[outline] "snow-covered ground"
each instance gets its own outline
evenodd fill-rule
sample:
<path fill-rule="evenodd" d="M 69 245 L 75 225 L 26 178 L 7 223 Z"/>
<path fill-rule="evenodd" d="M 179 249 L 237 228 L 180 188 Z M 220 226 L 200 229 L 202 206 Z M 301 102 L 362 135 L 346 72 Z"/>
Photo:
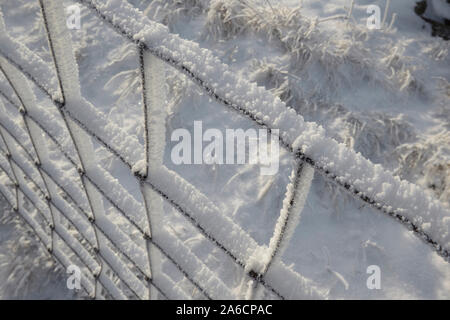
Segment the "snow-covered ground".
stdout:
<path fill-rule="evenodd" d="M 327 135 L 341 142 L 404 179 L 417 184 L 448 207 L 450 203 L 450 94 L 449 42 L 431 36 L 431 27 L 414 13 L 415 1 L 354 0 L 336 0 L 324 2 L 309 0 L 152 0 L 128 0 L 151 19 L 167 25 L 171 31 L 210 50 L 238 76 L 254 81 L 272 91 L 307 120 L 317 122 L 325 128 Z M 450 265 L 399 223 L 355 200 L 316 173 L 300 222 L 283 257 L 284 263 L 314 282 L 319 289 L 333 299 L 416 299 L 450 299 Z M 144 131 L 137 49 L 99 20 L 83 7 L 80 30 L 71 30 L 79 69 L 82 95 L 129 134 L 137 137 L 142 144 Z M 257 166 L 174 165 L 170 159 L 171 144 L 167 144 L 164 162 L 211 199 L 223 214 L 229 217 L 246 231 L 260 244 L 268 244 L 278 217 L 293 163 L 286 152 L 282 154 L 279 175 L 261 177 Z M 29 233 L 24 232 L 16 218 L 9 218 L 0 227 L 0 298 L 73 298 L 65 286 L 64 270 L 55 271 L 48 257 Z M 202 120 L 204 128 L 251 128 L 254 124 L 216 105 L 179 72 L 169 68 L 167 72 L 168 109 L 167 142 L 174 128 L 192 129 L 194 121 Z M 47 62 L 51 63 L 37 1 L 18 0 L 14 1 L 2 0 L 0 4 L 10 35 L 36 52 Z M 216 270 L 230 287 L 239 288 L 239 273 L 213 248 L 206 247 L 205 241 L 175 210 L 165 203 L 164 223 L 171 232 L 201 257 L 207 257 L 205 263 Z M 104 168 L 119 180 L 138 199 L 139 190 L 123 172 L 122 165 L 103 149 L 96 145 L 97 154 Z M 378 5 L 386 20 L 382 30 L 367 30 L 367 5 Z M 381 270 L 381 290 L 368 290 L 366 268 L 376 264 Z M 10 216 L 5 208 L 2 215 Z"/>
<path fill-rule="evenodd" d="M 10 210 L 4 198 L 0 196 L 0 280 L 1 286 L 0 295 L 0 299 L 69 299 L 73 299 L 77 297 L 74 292 L 67 289 L 65 272 L 45 251 L 31 230 L 24 225 L 23 221 Z"/>

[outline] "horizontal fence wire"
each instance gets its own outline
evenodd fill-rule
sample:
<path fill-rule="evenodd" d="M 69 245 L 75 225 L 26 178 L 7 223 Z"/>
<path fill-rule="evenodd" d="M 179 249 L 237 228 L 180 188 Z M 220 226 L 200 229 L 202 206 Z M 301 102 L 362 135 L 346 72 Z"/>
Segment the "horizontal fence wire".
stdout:
<path fill-rule="evenodd" d="M 204 225 L 189 209 L 173 199 L 148 178 L 150 162 L 149 112 L 145 62 L 144 55 L 148 53 L 180 71 L 195 83 L 211 97 L 222 105 L 248 118 L 271 133 L 273 128 L 245 108 L 235 104 L 219 94 L 207 83 L 187 67 L 185 63 L 165 56 L 155 48 L 151 48 L 113 22 L 112 18 L 105 15 L 89 0 L 75 0 L 90 9 L 110 27 L 136 45 L 139 53 L 140 78 L 142 86 L 143 113 L 145 126 L 145 146 L 146 168 L 144 174 L 133 171 L 135 164 L 76 117 L 68 107 L 64 87 L 63 71 L 66 66 L 60 64 L 61 58 L 55 48 L 53 31 L 51 25 L 56 21 L 48 21 L 47 12 L 49 0 L 39 0 L 47 37 L 56 72 L 62 99 L 53 94 L 19 63 L 0 48 L 0 57 L 23 75 L 35 85 L 52 101 L 65 123 L 65 128 L 71 139 L 73 148 L 70 152 L 60 139 L 52 134 L 45 123 L 27 111 L 19 90 L 15 90 L 12 82 L 8 81 L 20 102 L 18 105 L 7 93 L 0 89 L 0 96 L 7 103 L 19 111 L 26 126 L 25 132 L 33 145 L 34 155 L 7 125 L 0 120 L 0 134 L 6 149 L 0 152 L 10 167 L 12 176 L 0 161 L 0 168 L 14 187 L 15 205 L 4 191 L 0 191 L 14 210 L 19 213 L 35 232 L 44 246 L 66 268 L 68 263 L 61 261 L 61 251 L 54 247 L 54 233 L 66 244 L 90 272 L 95 280 L 90 286 L 83 282 L 83 287 L 87 294 L 93 298 L 101 297 L 98 287 L 102 288 L 111 298 L 125 298 L 130 291 L 135 299 L 151 298 L 153 287 L 164 299 L 171 299 L 171 294 L 157 284 L 166 281 L 176 286 L 167 276 L 153 278 L 153 269 L 159 266 L 153 248 L 163 255 L 204 298 L 213 300 L 213 296 L 205 283 L 200 283 L 197 275 L 187 271 L 181 256 L 175 256 L 166 250 L 163 245 L 153 238 L 152 231 L 151 211 L 144 200 L 149 230 L 126 211 L 98 182 L 84 166 L 83 159 L 78 143 L 87 143 L 74 137 L 72 123 L 79 127 L 87 136 L 91 137 L 118 159 L 133 173 L 145 199 L 146 187 L 163 199 L 189 222 L 200 233 L 244 271 L 245 276 L 256 284 L 254 289 L 260 286 L 281 300 L 289 298 L 266 280 L 266 275 L 278 255 L 284 232 L 291 218 L 294 199 L 299 187 L 303 167 L 308 166 L 355 197 L 406 225 L 443 256 L 448 258 L 449 252 L 406 217 L 392 210 L 387 209 L 388 206 L 372 199 L 350 185 L 340 181 L 337 175 L 318 165 L 316 161 L 292 146 L 279 136 L 280 145 L 290 152 L 295 160 L 294 190 L 288 202 L 287 215 L 283 222 L 281 236 L 277 239 L 275 249 L 263 270 L 255 270 L 250 267 L 230 249 L 228 245 L 211 233 Z M 140 235 L 145 242 L 149 269 L 146 270 L 130 256 L 98 220 L 95 214 L 96 203 L 92 203 L 94 193 L 98 195 L 116 210 Z M 30 122 L 39 128 L 47 140 L 51 141 L 65 160 L 69 162 L 81 181 L 81 186 L 73 186 L 88 198 L 88 211 L 47 167 L 41 163 L 29 124 Z M 50 244 L 41 238 L 42 234 L 29 221 L 31 217 L 27 209 L 19 205 L 20 193 L 44 219 L 46 225 L 41 226 L 42 230 L 49 230 Z M 66 241 L 67 235 L 61 231 L 64 226 L 60 225 L 56 229 L 54 215 L 55 211 L 61 214 L 77 232 L 81 240 L 75 237 L 75 242 Z M 18 175 L 25 177 L 33 185 L 36 195 L 49 209 L 50 219 L 44 214 L 35 200 L 25 192 L 29 187 L 20 183 Z M 83 224 L 91 225 L 95 241 L 86 237 L 86 231 L 81 230 L 80 223 L 74 219 L 75 215 L 67 213 L 69 208 L 84 220 Z M 107 265 L 120 281 L 121 286 L 105 275 L 103 265 Z M 28 172 L 22 163 L 27 163 L 38 172 L 42 185 Z M 25 157 L 22 158 L 10 151 L 11 140 L 18 146 Z M 52 197 L 49 182 L 56 187 L 60 196 Z M 113 251 L 102 245 L 99 238 L 105 238 L 113 248 Z M 142 296 L 142 285 L 148 289 L 148 295 Z M 95 260 L 97 269 L 92 267 L 87 260 Z M 1 68 L 0 69 L 8 80 L 8 72 Z M 135 242 L 126 233 L 123 238 Z M 175 295 L 188 294 L 183 289 Z M 88 252 L 89 259 L 79 251 Z M 112 258 L 110 252 L 119 254 Z M 69 155 L 75 151 L 76 158 Z M 63 209 L 62 202 L 68 206 Z M 138 279 L 138 284 L 131 279 Z"/>

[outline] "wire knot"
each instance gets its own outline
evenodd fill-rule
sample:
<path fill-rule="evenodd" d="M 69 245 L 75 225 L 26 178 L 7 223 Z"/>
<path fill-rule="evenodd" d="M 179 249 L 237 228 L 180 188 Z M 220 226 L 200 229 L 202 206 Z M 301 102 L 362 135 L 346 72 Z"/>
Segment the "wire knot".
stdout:
<path fill-rule="evenodd" d="M 148 176 L 147 174 L 143 174 L 139 172 L 134 172 L 135 177 L 142 182 L 146 181 L 146 180 Z"/>
<path fill-rule="evenodd" d="M 84 176 L 85 174 L 85 172 L 83 168 L 82 167 L 78 167 L 77 170 L 80 176 Z"/>
<path fill-rule="evenodd" d="M 249 276 L 255 280 L 257 280 L 261 279 L 261 274 L 260 274 L 253 270 L 250 270 L 248 273 Z"/>
<path fill-rule="evenodd" d="M 144 240 L 149 241 L 151 240 L 151 237 L 149 233 L 147 232 L 146 231 L 143 235 Z"/>

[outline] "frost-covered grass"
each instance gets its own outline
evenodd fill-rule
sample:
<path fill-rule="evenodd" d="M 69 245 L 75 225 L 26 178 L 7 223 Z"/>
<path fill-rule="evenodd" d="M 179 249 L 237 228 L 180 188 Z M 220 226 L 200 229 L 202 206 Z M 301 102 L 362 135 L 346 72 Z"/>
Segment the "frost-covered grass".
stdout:
<path fill-rule="evenodd" d="M 222 0 L 218 1 L 166 2 L 152 1 L 150 5 L 133 2 L 151 18 L 166 24 L 175 32 L 196 40 L 222 55 L 226 62 L 231 62 L 238 66 L 246 65 L 244 75 L 269 89 L 283 100 L 295 108 L 308 120 L 318 121 L 329 129 L 329 134 L 359 151 L 374 162 L 379 162 L 400 172 L 401 157 L 391 158 L 397 147 L 419 140 L 430 140 L 434 137 L 420 137 L 422 129 L 415 129 L 410 113 L 411 105 L 419 107 L 417 111 L 439 120 L 444 129 L 448 122 L 440 109 L 448 105 L 448 93 L 442 92 L 448 84 L 443 67 L 448 61 L 448 43 L 439 39 L 430 39 L 428 30 L 421 31 L 422 23 L 414 12 L 414 6 L 401 1 L 391 5 L 387 20 L 389 24 L 395 13 L 399 18 L 385 30 L 371 33 L 365 26 L 362 12 L 367 1 L 356 1 L 350 22 L 341 18 L 348 13 L 350 2 L 338 1 L 329 4 L 320 11 L 320 6 L 307 1 L 278 1 Z M 280 50 L 274 54 L 272 49 L 265 49 L 266 54 L 244 54 L 251 49 L 252 44 L 264 43 Z M 449 144 L 445 132 L 437 139 Z M 449 187 L 445 184 L 437 191 L 439 196 Z M 189 22 L 193 30 L 182 27 Z M 420 46 L 421 52 L 413 47 Z M 429 107 L 419 109 L 423 104 Z"/>
<path fill-rule="evenodd" d="M 448 79 L 443 71 L 448 60 L 449 43 L 438 39 L 430 39 L 424 32 L 420 33 L 421 24 L 419 18 L 414 21 L 417 32 L 413 31 L 414 38 L 401 27 L 414 17 L 414 12 L 396 12 L 403 4 L 390 9 L 400 15 L 400 19 L 385 31 L 371 32 L 362 24 L 340 18 L 330 20 L 309 14 L 315 6 L 305 1 L 296 5 L 294 1 L 278 2 L 239 0 L 227 1 L 212 1 L 208 9 L 198 3 L 191 5 L 206 13 L 201 28 L 197 19 L 191 24 L 198 29 L 199 39 L 205 39 L 205 45 L 213 48 L 217 41 L 229 43 L 229 46 L 221 44 L 217 50 L 227 57 L 232 46 L 231 55 L 239 56 L 239 39 L 254 39 L 280 49 L 281 53 L 275 54 L 269 52 L 261 57 L 248 56 L 234 59 L 236 65 L 247 64 L 245 74 L 252 80 L 269 89 L 284 101 L 298 110 L 306 119 L 318 122 L 326 126 L 330 135 L 359 151 L 366 157 L 396 171 L 401 176 L 411 181 L 421 183 L 419 177 L 410 174 L 411 170 L 428 174 L 427 180 L 439 179 L 442 173 L 448 177 L 448 146 L 450 142 L 448 135 Z M 442 201 L 448 202 L 448 197 L 440 195 L 448 193 L 449 184 L 444 180 L 436 184 L 422 184 L 436 193 Z M 440 126 L 440 133 L 427 135 L 427 131 L 417 127 L 415 120 L 424 117 L 434 118 L 428 127 L 431 132 Z M 417 157 L 428 160 L 412 161 L 404 168 L 405 159 Z M 179 32 L 176 21 L 170 20 L 169 27 Z M 159 8 L 153 8 L 148 15 L 154 19 Z M 423 52 L 417 52 L 412 46 L 420 46 Z M 240 52 L 247 50 L 245 42 Z M 404 4 L 405 10 L 411 9 L 409 5 Z M 440 147 L 429 149 L 430 144 Z M 412 106 L 420 107 L 410 112 Z M 356 8 L 363 3 L 356 1 Z"/>

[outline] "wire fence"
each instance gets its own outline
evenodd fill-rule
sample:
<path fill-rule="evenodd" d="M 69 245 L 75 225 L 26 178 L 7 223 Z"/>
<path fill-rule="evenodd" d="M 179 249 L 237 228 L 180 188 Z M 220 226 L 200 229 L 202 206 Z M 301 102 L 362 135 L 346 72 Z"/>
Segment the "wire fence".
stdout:
<path fill-rule="evenodd" d="M 376 201 L 342 180 L 279 136 L 280 144 L 291 153 L 295 163 L 281 211 L 271 242 L 275 243 L 269 250 L 260 246 L 241 228 L 222 214 L 210 200 L 176 173 L 167 169 L 163 164 L 164 142 L 159 138 L 164 135 L 165 119 L 161 112 L 163 97 L 158 97 L 165 81 L 164 67 L 169 65 L 182 72 L 221 105 L 238 113 L 269 131 L 273 129 L 257 116 L 218 93 L 183 62 L 168 57 L 156 48 L 152 48 L 122 27 L 90 0 L 75 0 L 91 10 L 110 27 L 135 45 L 138 52 L 144 123 L 145 161 L 140 163 L 110 142 L 114 136 L 97 130 L 81 119 L 79 110 L 94 110 L 93 106 L 82 97 L 79 88 L 78 70 L 64 18 L 64 9 L 61 1 L 39 0 L 40 8 L 59 89 L 54 91 L 39 79 L 36 70 L 44 70 L 43 74 L 49 74 L 47 65 L 23 45 L 10 38 L 4 46 L 0 45 L 0 73 L 4 75 L 9 88 L 0 87 L 0 95 L 4 103 L 15 108 L 24 124 L 24 129 L 14 121 L 9 121 L 7 113 L 0 117 L 0 169 L 10 183 L 0 185 L 0 191 L 14 209 L 34 231 L 46 249 L 65 267 L 74 264 L 83 266 L 82 287 L 91 298 L 180 299 L 193 298 L 216 299 L 251 298 L 326 298 L 326 294 L 317 289 L 314 284 L 284 264 L 280 257 L 301 210 L 302 188 L 308 188 L 314 170 L 367 204 L 395 218 L 412 230 L 444 257 L 449 257 L 449 252 L 406 217 L 388 206 Z M 168 204 L 182 216 L 210 243 L 240 270 L 244 278 L 241 292 L 237 294 L 216 271 L 201 259 L 184 243 L 161 227 L 163 203 Z M 143 201 L 132 201 L 132 196 L 104 170 L 95 158 L 93 140 L 125 165 L 139 187 Z M 61 120 L 63 133 L 56 135 L 42 108 L 38 106 L 31 84 L 53 102 L 53 106 Z M 55 147 L 74 172 L 73 179 L 64 180 L 65 173 L 48 154 L 47 147 Z M 131 227 L 128 233 L 113 223 L 104 211 L 108 206 Z M 263 250 L 267 258 L 259 265 L 253 261 Z M 180 277 L 175 277 L 163 267 L 169 264 Z M 0 20 L 0 31 L 6 33 L 6 26 Z M 112 128 L 110 123 L 103 122 L 104 127 Z M 27 61 L 35 63 L 31 68 Z"/>

